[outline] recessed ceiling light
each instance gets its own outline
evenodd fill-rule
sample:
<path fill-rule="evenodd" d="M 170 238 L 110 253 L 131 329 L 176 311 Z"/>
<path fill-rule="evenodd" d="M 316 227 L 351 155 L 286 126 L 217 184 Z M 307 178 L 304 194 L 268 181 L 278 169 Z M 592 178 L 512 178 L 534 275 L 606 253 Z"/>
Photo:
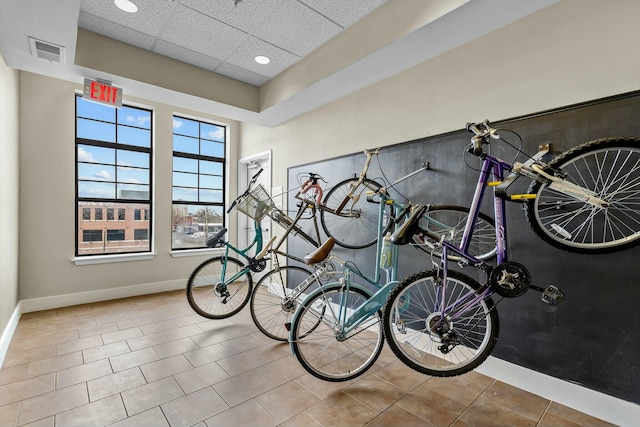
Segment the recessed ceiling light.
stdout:
<path fill-rule="evenodd" d="M 130 13 L 134 13 L 137 12 L 138 8 L 132 1 L 128 0 L 114 0 L 115 5 L 122 10 Z"/>
<path fill-rule="evenodd" d="M 268 64 L 270 62 L 270 58 L 267 57 L 262 55 L 259 55 L 255 57 L 255 61 L 259 64 L 264 65 Z"/>

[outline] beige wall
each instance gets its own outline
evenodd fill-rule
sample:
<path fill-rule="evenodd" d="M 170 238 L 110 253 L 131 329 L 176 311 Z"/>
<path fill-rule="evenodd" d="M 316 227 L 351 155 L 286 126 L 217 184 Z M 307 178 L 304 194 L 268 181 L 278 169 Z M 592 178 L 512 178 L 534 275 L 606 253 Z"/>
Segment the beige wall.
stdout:
<path fill-rule="evenodd" d="M 176 113 L 230 124 L 231 134 L 228 176 L 231 194 L 235 194 L 238 123 L 198 112 L 189 111 L 168 105 L 124 97 L 126 101 L 154 109 L 155 128 L 154 155 L 154 236 L 156 257 L 150 260 L 78 266 L 71 261 L 74 256 L 75 199 L 74 188 L 75 171 L 74 142 L 74 92 L 81 89 L 80 85 L 21 71 L 21 156 L 20 235 L 20 300 L 24 300 L 149 284 L 148 290 L 185 286 L 189 274 L 206 256 L 175 258 L 171 256 L 171 181 L 172 159 L 172 115 Z"/>
<path fill-rule="evenodd" d="M 7 67 L 0 52 L 0 201 L 0 334 L 4 331 L 10 319 L 18 301 L 18 253 L 19 241 L 18 236 L 19 214 L 18 208 L 19 186 L 19 92 L 19 72 Z"/>
<path fill-rule="evenodd" d="M 286 185 L 287 167 L 357 151 L 367 147 L 382 146 L 462 128 L 465 122 L 486 119 L 497 120 L 639 89 L 640 81 L 640 3 L 635 0 L 617 0 L 614 5 L 598 0 L 565 0 L 482 38 L 275 128 L 238 123 L 196 112 L 176 111 L 185 114 L 229 122 L 232 131 L 229 177 L 231 194 L 236 194 L 236 159 L 271 149 L 273 154 L 272 181 L 273 186 Z M 73 93 L 80 86 L 22 71 L 20 75 L 21 161 L 19 299 L 25 300 L 151 284 L 149 289 L 183 285 L 191 271 L 204 257 L 173 258 L 170 254 L 171 152 L 171 116 L 176 110 L 173 106 L 136 99 L 131 100 L 155 110 L 155 260 L 76 266 L 71 260 L 74 255 L 74 154 Z M 18 219 L 14 217 L 0 221 L 3 232 Z M 15 170 L 2 168 L 1 174 L 11 177 Z M 235 229 L 231 223 L 231 236 Z"/>
<path fill-rule="evenodd" d="M 269 149 L 273 150 L 273 186 L 286 185 L 287 167 L 358 151 L 362 149 L 387 145 L 463 128 L 467 121 L 498 120 L 640 89 L 640 3 L 636 0 L 618 0 L 611 2 L 596 0 L 565 0 L 499 30 L 324 107 L 271 129 L 242 123 L 241 157 Z M 336 180 L 353 171 L 344 171 Z"/>

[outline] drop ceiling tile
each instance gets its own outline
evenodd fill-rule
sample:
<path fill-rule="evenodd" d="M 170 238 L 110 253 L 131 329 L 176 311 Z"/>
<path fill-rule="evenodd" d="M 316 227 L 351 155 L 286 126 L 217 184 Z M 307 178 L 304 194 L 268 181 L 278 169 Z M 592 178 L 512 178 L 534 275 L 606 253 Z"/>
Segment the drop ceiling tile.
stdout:
<path fill-rule="evenodd" d="M 386 0 L 362 0 L 356 1 L 334 0 L 298 0 L 302 3 L 345 28 L 355 23 L 374 10 L 388 1 Z"/>
<path fill-rule="evenodd" d="M 256 86 L 260 86 L 269 80 L 271 78 L 258 74 L 254 73 L 250 71 L 240 68 L 228 63 L 224 63 L 219 67 L 215 70 L 216 73 L 245 82 L 252 85 Z"/>
<path fill-rule="evenodd" d="M 284 0 L 281 6 L 271 18 L 268 26 L 263 26 L 256 31 L 254 35 L 270 43 L 280 47 L 298 56 L 304 56 L 338 34 L 342 29 L 341 27 L 304 5 L 295 0 Z"/>
<path fill-rule="evenodd" d="M 299 57 L 279 48 L 254 37 L 251 37 L 231 55 L 226 62 L 232 65 L 269 77 L 273 77 L 292 65 L 300 59 Z M 263 65 L 256 63 L 254 58 L 258 55 L 263 55 L 268 57 L 272 60 L 269 64 Z"/>
<path fill-rule="evenodd" d="M 205 55 L 224 60 L 239 46 L 247 39 L 248 34 L 183 5 L 178 5 L 161 36 L 162 40 L 173 44 Z"/>
<path fill-rule="evenodd" d="M 153 36 L 157 36 L 164 26 L 175 7 L 175 2 L 171 0 L 135 0 L 135 3 L 138 7 L 138 12 L 134 13 L 130 13 L 122 11 L 115 5 L 113 0 L 81 0 L 79 11 L 100 17 L 103 19 L 117 23 L 125 27 Z"/>
<path fill-rule="evenodd" d="M 223 61 L 192 51 L 191 51 L 164 41 L 160 41 L 159 40 L 153 51 L 161 55 L 162 55 L 211 71 L 220 65 Z"/>
<path fill-rule="evenodd" d="M 268 20 L 283 0 L 245 0 L 235 5 L 233 0 L 220 0 L 216 1 L 206 0 L 179 0 L 182 4 L 228 24 L 243 31 L 250 33 L 254 32 L 262 23 Z"/>
<path fill-rule="evenodd" d="M 154 38 L 150 36 L 106 20 L 81 12 L 77 23 L 79 27 L 116 40 L 148 50 L 153 46 Z"/>

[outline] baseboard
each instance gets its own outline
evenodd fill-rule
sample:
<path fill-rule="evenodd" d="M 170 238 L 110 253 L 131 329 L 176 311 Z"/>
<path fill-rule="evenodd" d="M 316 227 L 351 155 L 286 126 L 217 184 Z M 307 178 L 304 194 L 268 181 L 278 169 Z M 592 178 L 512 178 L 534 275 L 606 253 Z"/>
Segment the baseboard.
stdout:
<path fill-rule="evenodd" d="M 25 313 L 91 303 L 135 296 L 144 295 L 180 289 L 185 287 L 186 281 L 182 279 L 178 280 L 174 280 L 121 287 L 53 296 L 40 298 L 21 300 L 21 313 Z"/>
<path fill-rule="evenodd" d="M 18 302 L 0 338 L 0 368 L 2 367 L 11 341 L 18 324 L 21 314 L 21 304 L 22 303 Z"/>
<path fill-rule="evenodd" d="M 640 417 L 640 405 L 598 392 L 573 383 L 555 378 L 496 358 L 491 356 L 475 371 L 566 406 L 589 415 L 596 417 L 619 426 L 636 426 Z"/>

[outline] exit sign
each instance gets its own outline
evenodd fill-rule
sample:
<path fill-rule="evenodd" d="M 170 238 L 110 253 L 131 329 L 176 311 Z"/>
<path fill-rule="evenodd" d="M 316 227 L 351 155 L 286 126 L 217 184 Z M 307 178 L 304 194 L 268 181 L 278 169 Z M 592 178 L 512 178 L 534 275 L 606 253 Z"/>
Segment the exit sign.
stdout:
<path fill-rule="evenodd" d="M 111 85 L 109 82 L 84 78 L 83 99 L 84 99 L 119 108 L 122 106 L 122 95 L 123 91 L 122 89 Z"/>

